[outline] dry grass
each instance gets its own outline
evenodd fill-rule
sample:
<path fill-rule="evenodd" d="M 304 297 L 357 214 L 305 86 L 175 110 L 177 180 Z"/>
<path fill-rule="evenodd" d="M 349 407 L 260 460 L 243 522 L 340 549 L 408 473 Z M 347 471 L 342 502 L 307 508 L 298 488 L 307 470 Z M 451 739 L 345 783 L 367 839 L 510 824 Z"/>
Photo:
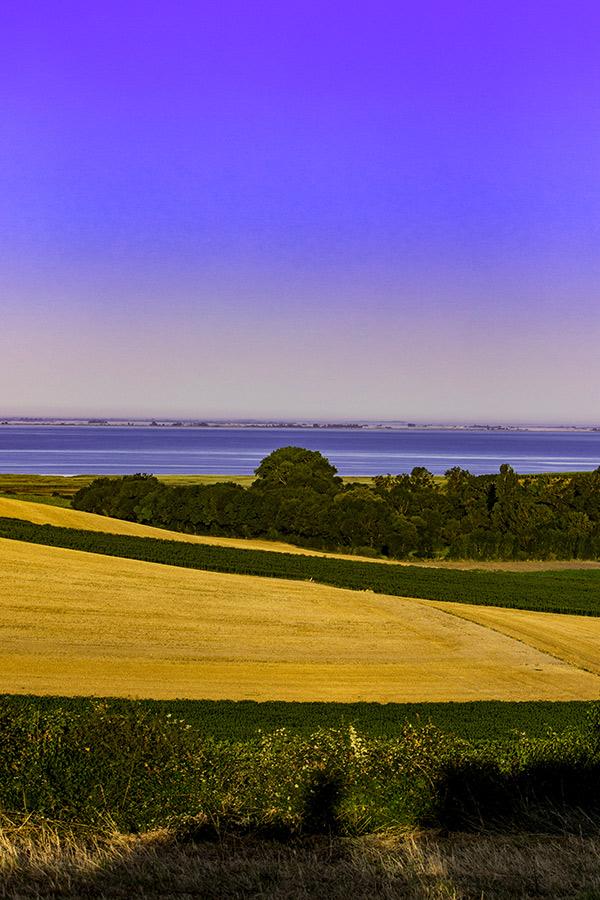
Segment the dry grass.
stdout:
<path fill-rule="evenodd" d="M 266 900 L 377 900 L 551 900 L 596 900 L 600 895 L 600 840 L 596 838 L 550 837 L 525 835 L 476 837 L 457 835 L 445 839 L 431 835 L 383 835 L 353 839 L 317 840 L 285 844 L 247 839 L 211 844 L 178 844 L 167 831 L 137 837 L 117 835 L 85 841 L 70 836 L 60 837 L 50 829 L 33 835 L 7 828 L 0 835 L 0 897 L 12 900 L 34 897 L 40 900 L 91 898 L 185 900 L 192 897 L 207 900 L 262 898 Z"/>
<path fill-rule="evenodd" d="M 451 560 L 421 561 L 413 563 L 414 564 L 426 567 L 471 570 L 521 572 L 554 571 L 589 569 L 600 569 L 600 560 L 574 560 L 492 560 L 488 561 L 474 560 Z"/>
<path fill-rule="evenodd" d="M 542 653 L 517 640 L 420 601 L 333 588 L 319 584 L 198 571 L 5 540 L 0 540 L 0 692 L 72 695 L 132 696 L 162 698 L 409 701 L 497 699 L 591 699 L 599 696 L 599 678 Z M 547 617 L 560 631 L 559 617 Z M 508 621 L 516 611 L 504 610 Z M 598 620 L 584 619 L 594 628 Z"/>

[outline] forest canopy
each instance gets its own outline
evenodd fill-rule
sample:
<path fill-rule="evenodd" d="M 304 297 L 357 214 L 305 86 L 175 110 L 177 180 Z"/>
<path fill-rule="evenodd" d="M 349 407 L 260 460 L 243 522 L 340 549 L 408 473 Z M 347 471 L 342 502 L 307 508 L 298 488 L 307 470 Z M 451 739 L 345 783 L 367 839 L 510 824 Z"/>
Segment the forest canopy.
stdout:
<path fill-rule="evenodd" d="M 169 487 L 150 474 L 98 478 L 78 491 L 73 500 L 73 508 L 191 534 L 281 540 L 309 548 L 391 558 L 508 559 L 596 559 L 600 554 L 600 468 L 590 472 L 562 474 L 518 475 L 508 463 L 501 466 L 498 474 L 476 476 L 458 466 L 448 470 L 440 482 L 424 467 L 415 467 L 410 474 L 376 476 L 370 484 L 344 483 L 333 465 L 318 452 L 296 447 L 282 447 L 269 454 L 255 470 L 256 478 L 248 489 L 232 482 Z"/>

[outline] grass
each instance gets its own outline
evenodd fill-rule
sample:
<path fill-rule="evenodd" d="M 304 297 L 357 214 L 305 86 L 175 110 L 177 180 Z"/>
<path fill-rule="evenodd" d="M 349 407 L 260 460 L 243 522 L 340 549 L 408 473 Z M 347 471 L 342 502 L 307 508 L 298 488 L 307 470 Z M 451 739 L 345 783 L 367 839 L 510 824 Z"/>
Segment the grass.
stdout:
<path fill-rule="evenodd" d="M 36 503 L 57 507 L 71 509 L 71 500 L 64 496 L 56 494 L 50 494 L 44 495 L 20 493 L 16 495 L 19 502 Z M 14 492 L 5 492 L 0 494 L 0 499 L 14 499 L 15 496 Z"/>
<path fill-rule="evenodd" d="M 210 900 L 247 900 L 253 896 L 271 900 L 378 900 L 583 900 L 600 899 L 600 839 L 593 837 L 486 836 L 475 839 L 462 835 L 440 837 L 430 833 L 391 833 L 352 839 L 323 838 L 283 845 L 277 841 L 229 840 L 214 844 L 180 843 L 167 829 L 140 836 L 116 835 L 84 839 L 57 834 L 52 828 L 20 830 L 6 820 L 0 834 L 0 875 L 3 897 L 9 900 L 35 897 L 39 900 L 77 900 L 94 897 L 127 900 L 133 896 L 152 900 L 189 900 L 192 896 Z"/>
<path fill-rule="evenodd" d="M 58 493 L 65 497 L 71 497 L 82 487 L 88 485 L 99 476 L 94 474 L 70 476 L 22 474 L 0 474 L 0 494 L 28 495 L 42 497 Z M 160 481 L 171 486 L 175 486 L 199 484 L 213 484 L 221 482 L 233 482 L 247 486 L 254 480 L 254 476 L 200 475 L 173 475 L 157 476 Z"/>
<path fill-rule="evenodd" d="M 0 682 L 3 692 L 168 698 L 400 701 L 574 699 L 595 699 L 600 691 L 597 677 L 509 637 L 416 600 L 334 588 L 312 583 L 205 572 L 6 540 L 0 540 L 3 575 L 0 591 Z M 600 636 L 600 619 L 582 618 L 581 627 L 593 645 L 594 635 Z M 564 626 L 563 617 L 548 616 L 548 630 L 559 636 Z M 509 623 L 515 611 L 505 610 Z M 600 648 L 595 659 L 600 668 Z"/>
<path fill-rule="evenodd" d="M 92 482 L 96 476 L 88 475 L 66 476 L 18 474 L 0 474 L 0 494 L 6 494 L 18 496 L 23 495 L 36 496 L 40 498 L 59 494 L 64 497 L 69 497 L 76 493 L 81 487 L 86 486 Z"/>
<path fill-rule="evenodd" d="M 18 495 L 22 500 L 24 495 L 37 498 L 59 494 L 66 498 L 73 496 L 81 487 L 89 485 L 93 480 L 100 476 L 91 474 L 71 476 L 0 473 L 0 494 Z M 241 476 L 231 475 L 203 474 L 189 474 L 187 475 L 157 475 L 158 480 L 170 486 L 207 485 L 226 482 L 232 482 L 247 487 L 256 479 L 254 475 Z M 343 483 L 373 484 L 373 477 L 343 477 Z"/>

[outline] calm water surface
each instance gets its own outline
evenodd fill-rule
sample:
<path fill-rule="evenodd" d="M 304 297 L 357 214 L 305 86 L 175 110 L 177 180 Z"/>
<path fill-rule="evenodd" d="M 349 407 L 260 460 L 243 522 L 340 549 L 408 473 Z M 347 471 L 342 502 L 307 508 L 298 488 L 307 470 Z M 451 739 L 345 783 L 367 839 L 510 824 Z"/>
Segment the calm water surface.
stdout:
<path fill-rule="evenodd" d="M 600 466 L 600 432 L 491 432 L 443 430 L 373 430 L 254 428 L 212 428 L 64 426 L 0 426 L 0 472 L 42 474 L 126 474 L 130 473 L 251 475 L 262 459 L 278 447 L 292 445 L 319 451 L 335 465 L 341 475 L 354 476 L 410 472 L 414 466 L 423 466 L 435 474 L 442 474 L 453 465 L 468 469 L 474 474 L 496 473 L 504 461 L 521 473 L 592 470 Z"/>

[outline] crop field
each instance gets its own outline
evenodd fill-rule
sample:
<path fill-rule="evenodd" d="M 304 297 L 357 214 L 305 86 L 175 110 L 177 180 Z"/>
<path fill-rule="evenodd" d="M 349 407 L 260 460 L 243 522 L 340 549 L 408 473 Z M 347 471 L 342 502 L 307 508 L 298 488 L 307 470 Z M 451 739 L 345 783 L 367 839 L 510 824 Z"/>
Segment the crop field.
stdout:
<path fill-rule="evenodd" d="M 0 692 L 7 693 L 247 700 L 416 702 L 494 700 L 585 700 L 600 697 L 600 618 L 511 609 L 420 599 L 418 589 L 412 598 L 313 583 L 310 573 L 278 578 L 192 569 L 107 555 L 111 548 L 93 553 L 0 538 L 0 560 L 3 576 L 0 591 Z M 284 575 L 291 564 L 280 565 L 289 553 L 325 564 L 325 555 L 274 542 L 188 535 L 64 508 L 0 497 L 0 517 L 73 530 L 73 536 L 94 532 L 125 537 L 161 539 L 158 548 L 193 544 L 257 552 L 262 566 L 265 559 Z M 572 573 L 582 580 L 578 591 L 595 592 L 595 573 Z M 516 576 L 464 572 L 466 579 L 511 579 Z M 439 570 L 442 578 L 454 579 L 461 573 Z M 366 570 L 392 571 L 369 562 Z M 345 557 L 354 570 L 361 560 Z"/>
<path fill-rule="evenodd" d="M 593 699 L 600 695 L 599 677 L 495 630 L 416 600 L 341 589 L 313 583 L 191 570 L 1 539 L 0 690 L 4 693 L 119 696 L 169 698 L 391 701 Z M 581 624 L 589 629 L 591 649 L 600 622 L 586 617 Z M 546 632 L 562 632 L 562 616 L 549 616 Z M 509 622 L 514 611 L 505 609 L 502 613 Z M 595 665 L 600 668 L 600 649 Z"/>
<path fill-rule="evenodd" d="M 333 732 L 349 737 L 350 726 L 368 740 L 399 740 L 410 729 L 435 728 L 471 745 L 494 741 L 499 745 L 515 744 L 515 735 L 526 735 L 529 740 L 545 740 L 549 733 L 564 737 L 571 734 L 589 735 L 600 712 L 599 700 L 541 701 L 480 700 L 465 702 L 419 702 L 399 703 L 318 701 L 166 699 L 97 698 L 93 697 L 20 694 L 0 694 L 0 722 L 3 714 L 15 721 L 21 717 L 31 720 L 38 716 L 48 717 L 64 715 L 86 719 L 99 704 L 109 715 L 142 716 L 169 722 L 170 717 L 187 731 L 189 726 L 199 738 L 238 743 L 252 742 L 262 735 L 282 734 L 307 739 L 316 733 Z"/>
<path fill-rule="evenodd" d="M 577 616 L 550 614 L 526 610 L 511 610 L 511 615 L 507 616 L 506 611 L 495 607 L 472 606 L 468 604 L 443 603 L 431 603 L 436 608 L 495 630 L 588 671 L 600 675 L 600 618 L 591 620 Z"/>
<path fill-rule="evenodd" d="M 600 571 L 527 572 L 461 571 L 410 565 L 400 566 L 346 557 L 335 558 L 227 546 L 210 545 L 168 539 L 163 533 L 160 539 L 49 525 L 42 525 L 18 519 L 0 517 L 0 536 L 8 539 L 172 566 L 208 571 L 319 583 L 335 587 L 395 596 L 587 616 L 600 616 Z"/>

